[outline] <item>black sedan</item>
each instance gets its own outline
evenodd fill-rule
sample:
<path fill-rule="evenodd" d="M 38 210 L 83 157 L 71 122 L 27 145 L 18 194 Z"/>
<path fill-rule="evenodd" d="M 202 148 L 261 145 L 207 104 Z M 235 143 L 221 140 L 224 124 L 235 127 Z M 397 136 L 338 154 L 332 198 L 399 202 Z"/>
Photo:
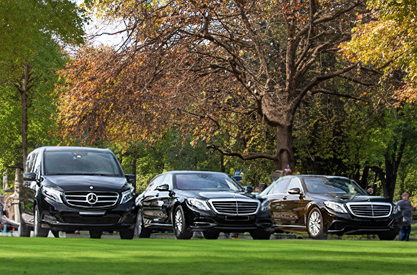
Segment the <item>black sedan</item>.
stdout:
<path fill-rule="evenodd" d="M 368 196 L 364 190 L 354 181 L 346 177 L 306 175 L 295 175 L 280 178 L 263 191 L 258 198 L 262 200 L 262 208 L 269 208 L 276 232 L 306 232 L 313 238 L 326 238 L 328 233 L 340 235 L 347 234 L 377 234 L 381 240 L 391 240 L 395 238 L 401 227 L 401 214 L 399 210 L 389 199 L 378 196 Z"/>
<path fill-rule="evenodd" d="M 195 231 L 202 231 L 205 239 L 217 239 L 220 232 L 250 232 L 253 239 L 269 239 L 271 223 L 268 209 L 261 209 L 260 201 L 251 196 L 251 190 L 245 189 L 225 173 L 201 171 L 173 171 L 158 175 L 149 183 L 147 188 L 136 200 L 136 204 L 139 208 L 137 219 L 137 233 L 139 237 L 148 238 L 153 231 L 174 231 L 176 239 L 190 239 Z"/>

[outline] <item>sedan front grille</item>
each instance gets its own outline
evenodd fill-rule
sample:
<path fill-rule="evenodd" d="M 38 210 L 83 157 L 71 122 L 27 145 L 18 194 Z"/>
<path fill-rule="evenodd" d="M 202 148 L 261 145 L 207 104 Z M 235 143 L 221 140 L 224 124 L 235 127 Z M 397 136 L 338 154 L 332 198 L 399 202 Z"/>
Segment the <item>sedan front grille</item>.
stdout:
<path fill-rule="evenodd" d="M 387 217 L 391 214 L 392 206 L 390 203 L 374 203 L 371 202 L 367 203 L 348 203 L 347 206 L 349 210 L 354 216 L 366 218 L 382 218 Z"/>
<path fill-rule="evenodd" d="M 71 206 L 85 208 L 106 208 L 111 207 L 116 205 L 119 199 L 119 194 L 116 192 L 65 192 L 65 199 L 67 203 Z"/>
<path fill-rule="evenodd" d="M 259 208 L 259 201 L 235 199 L 223 200 L 220 199 L 218 200 L 213 199 L 215 200 L 210 200 L 209 202 L 216 213 L 220 214 L 231 215 L 247 215 L 256 214 Z"/>

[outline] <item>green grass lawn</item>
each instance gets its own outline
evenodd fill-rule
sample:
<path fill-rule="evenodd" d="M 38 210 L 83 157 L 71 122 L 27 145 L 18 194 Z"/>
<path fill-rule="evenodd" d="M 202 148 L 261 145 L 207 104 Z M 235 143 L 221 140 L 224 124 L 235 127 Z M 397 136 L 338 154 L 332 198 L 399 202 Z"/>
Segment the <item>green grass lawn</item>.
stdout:
<path fill-rule="evenodd" d="M 235 240 L 209 240 L 199 239 L 184 241 L 172 239 L 137 239 L 131 240 L 109 239 L 72 239 L 0 237 L 0 275 L 17 274 L 169 274 L 253 274 L 259 275 L 275 274 L 417 274 L 417 242 L 378 241 L 334 240 L 321 241 L 313 240 L 277 240 L 259 241 L 239 239 Z"/>

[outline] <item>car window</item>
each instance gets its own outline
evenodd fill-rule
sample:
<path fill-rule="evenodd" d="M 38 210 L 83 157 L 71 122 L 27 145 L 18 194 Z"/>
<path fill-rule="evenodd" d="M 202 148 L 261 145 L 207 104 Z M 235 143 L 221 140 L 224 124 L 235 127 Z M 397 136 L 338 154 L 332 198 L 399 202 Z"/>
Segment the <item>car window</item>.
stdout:
<path fill-rule="evenodd" d="M 34 162 L 33 173 L 34 173 L 38 176 L 40 176 L 41 162 L 41 156 L 42 158 L 41 154 L 38 154 L 35 161 Z"/>
<path fill-rule="evenodd" d="M 91 175 L 114 176 L 123 176 L 118 164 L 113 154 L 109 152 L 103 152 L 80 150 L 65 150 L 61 151 L 45 151 L 44 156 L 44 164 L 45 174 L 50 175 Z"/>
<path fill-rule="evenodd" d="M 289 184 L 287 189 L 287 193 L 290 189 L 297 188 L 299 188 L 301 192 L 303 190 L 300 182 L 298 178 L 293 178 Z"/>
<path fill-rule="evenodd" d="M 243 191 L 243 188 L 227 175 L 225 174 L 195 173 L 186 173 L 182 174 L 174 174 L 174 183 L 177 189 L 182 190 L 209 190 L 232 191 Z"/>
<path fill-rule="evenodd" d="M 285 179 L 276 183 L 274 187 L 273 187 L 269 193 L 270 194 L 283 194 L 285 191 L 289 181 L 291 180 L 289 179 Z"/>
<path fill-rule="evenodd" d="M 171 174 L 167 174 L 164 179 L 163 182 L 163 184 L 167 184 L 169 185 L 169 189 L 171 190 L 173 189 L 172 180 L 172 176 Z"/>
<path fill-rule="evenodd" d="M 29 154 L 26 164 L 26 172 L 33 172 L 34 165 L 36 158 L 38 154 L 39 153 L 32 153 L 30 154 Z"/>
<path fill-rule="evenodd" d="M 331 179 L 329 180 L 323 177 L 324 178 L 303 178 L 308 192 L 318 194 L 328 194 L 330 193 L 355 195 L 359 194 L 363 195 L 365 193 L 359 187 L 349 180 L 345 179 Z"/>
<path fill-rule="evenodd" d="M 366 192 L 360 187 L 352 180 L 344 178 L 330 178 L 329 180 L 334 188 L 337 190 L 335 191 L 341 193 L 343 192 L 354 195 L 366 195 Z"/>

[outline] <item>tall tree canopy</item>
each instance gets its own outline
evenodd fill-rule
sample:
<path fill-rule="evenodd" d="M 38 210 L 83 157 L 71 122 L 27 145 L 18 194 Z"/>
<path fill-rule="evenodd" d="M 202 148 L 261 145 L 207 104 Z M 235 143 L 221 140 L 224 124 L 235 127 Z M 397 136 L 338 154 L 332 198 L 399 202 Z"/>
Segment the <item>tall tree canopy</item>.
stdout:
<path fill-rule="evenodd" d="M 86 20 L 83 9 L 79 8 L 74 1 L 66 0 L 1 0 L 0 5 L 0 36 L 3 40 L 0 44 L 0 83 L 2 92 L 8 91 L 10 97 L 6 98 L 6 94 L 2 94 L 2 102 L 9 107 L 17 103 L 15 99 L 20 97 L 21 119 L 21 140 L 23 155 L 22 163 L 24 167 L 27 154 L 28 123 L 28 108 L 36 106 L 32 101 L 38 99 L 37 103 L 44 101 L 43 97 L 49 97 L 54 89 L 50 82 L 56 82 L 55 71 L 63 67 L 65 57 L 61 47 L 68 44 L 79 44 L 83 42 L 83 25 Z M 38 112 L 43 109 L 50 109 L 47 103 L 44 107 L 38 106 Z M 2 127 L 7 131 L 13 131 L 15 127 L 9 127 Z M 15 136 L 12 132 L 8 136 Z"/>
<path fill-rule="evenodd" d="M 352 41 L 343 45 L 346 56 L 354 62 L 360 61 L 366 64 L 370 64 L 375 69 L 379 69 L 384 71 L 384 77 L 390 77 L 396 71 L 400 71 L 405 74 L 401 85 L 394 87 L 400 98 L 407 99 L 413 101 L 417 101 L 417 2 L 414 0 L 368 0 L 367 2 L 372 12 L 372 18 L 365 19 L 360 15 L 358 19 L 360 19 L 358 26 L 353 29 L 354 33 Z"/>
<path fill-rule="evenodd" d="M 67 80 L 67 92 L 63 98 L 62 113 L 63 125 L 69 133 L 81 135 L 88 134 L 91 139 L 102 137 L 111 139 L 139 137 L 146 138 L 151 134 L 167 128 L 174 122 L 179 126 L 192 130 L 195 137 L 206 141 L 209 147 L 245 160 L 264 158 L 274 161 L 276 169 L 283 169 L 288 163 L 294 168 L 293 133 L 294 116 L 305 95 L 321 93 L 349 96 L 348 91 L 341 95 L 326 84 L 329 79 L 340 77 L 357 81 L 347 74 L 356 66 L 343 62 L 337 54 L 339 44 L 350 39 L 357 13 L 365 13 L 364 0 L 288 0 L 284 1 L 242 0 L 211 1 L 207 0 L 183 0 L 147 1 L 143 0 L 101 1 L 85 1 L 88 7 L 99 10 L 103 16 L 124 24 L 125 40 L 119 47 L 99 48 L 85 47 L 63 73 Z M 264 150 L 259 145 L 271 128 L 275 130 L 275 149 Z M 228 137 L 229 141 L 242 141 L 243 149 L 238 152 L 226 144 L 216 143 L 216 136 Z"/>

